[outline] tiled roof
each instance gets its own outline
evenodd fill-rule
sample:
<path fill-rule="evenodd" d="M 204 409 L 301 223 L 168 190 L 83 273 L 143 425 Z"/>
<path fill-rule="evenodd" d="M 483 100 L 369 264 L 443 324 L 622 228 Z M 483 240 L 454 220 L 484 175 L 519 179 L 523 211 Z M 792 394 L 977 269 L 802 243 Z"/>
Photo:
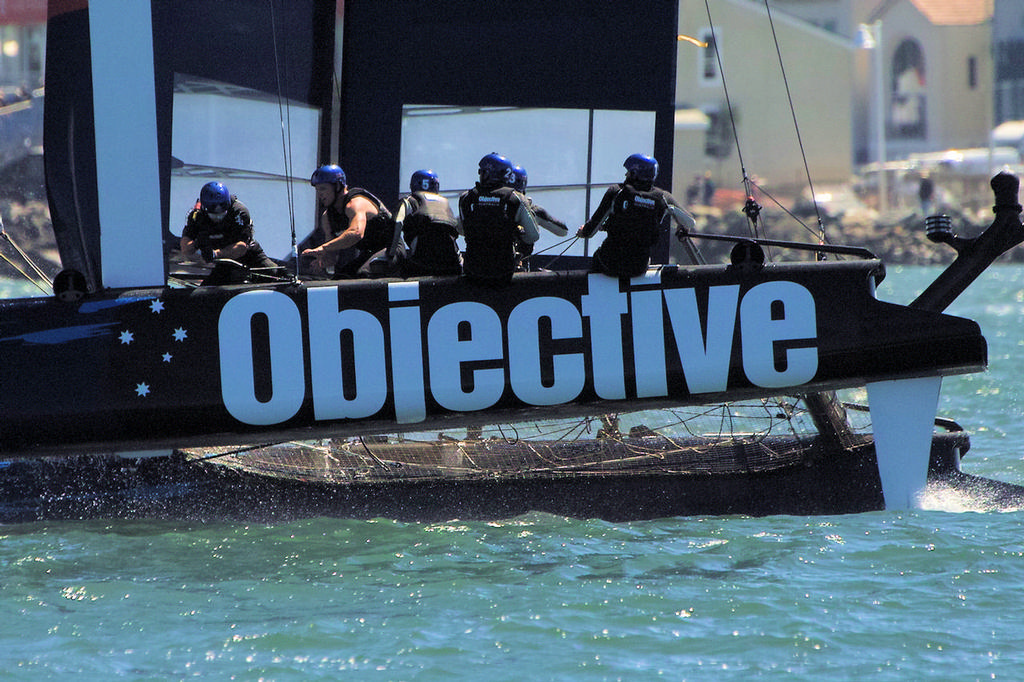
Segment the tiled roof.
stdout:
<path fill-rule="evenodd" d="M 992 17 L 994 8 L 994 0 L 910 0 L 911 3 L 935 25 L 975 25 L 983 23 Z"/>

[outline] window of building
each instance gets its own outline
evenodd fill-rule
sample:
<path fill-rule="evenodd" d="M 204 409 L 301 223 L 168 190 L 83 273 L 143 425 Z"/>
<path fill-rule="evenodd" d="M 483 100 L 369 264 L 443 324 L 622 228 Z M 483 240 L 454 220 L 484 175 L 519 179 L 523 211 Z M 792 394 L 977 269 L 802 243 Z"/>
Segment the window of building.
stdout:
<path fill-rule="evenodd" d="M 716 39 L 714 33 L 709 29 L 705 29 L 700 35 L 700 40 L 706 45 L 701 50 L 701 54 L 699 62 L 700 74 L 700 82 L 703 84 L 714 84 L 716 85 L 720 83 L 720 77 L 717 52 L 716 51 Z"/>
<path fill-rule="evenodd" d="M 977 59 L 973 56 L 969 56 L 967 62 L 967 72 L 968 88 L 972 90 L 977 89 Z"/>
<path fill-rule="evenodd" d="M 889 135 L 894 138 L 907 138 L 922 139 L 926 137 L 926 73 L 923 52 L 918 42 L 912 39 L 905 39 L 898 45 L 893 57 L 890 85 Z"/>

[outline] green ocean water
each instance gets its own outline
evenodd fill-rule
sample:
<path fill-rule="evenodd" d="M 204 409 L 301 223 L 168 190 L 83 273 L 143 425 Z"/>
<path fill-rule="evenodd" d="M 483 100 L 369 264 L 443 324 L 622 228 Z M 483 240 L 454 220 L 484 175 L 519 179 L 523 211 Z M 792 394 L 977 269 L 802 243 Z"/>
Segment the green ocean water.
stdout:
<path fill-rule="evenodd" d="M 427 524 L 318 518 L 272 525 L 115 521 L 40 523 L 0 526 L 0 679 L 151 680 L 590 680 L 1024 680 L 1024 512 L 979 512 L 971 499 L 932 494 L 924 510 L 816 517 L 684 517 L 621 524 L 533 514 L 493 522 L 463 521 Z M 967 472 L 1024 484 L 1024 267 L 997 265 L 948 311 L 978 320 L 990 343 L 988 372 L 944 380 L 939 410 L 972 432 L 972 448 L 963 464 Z M 878 297 L 905 304 L 936 275 L 935 268 L 891 268 Z"/>

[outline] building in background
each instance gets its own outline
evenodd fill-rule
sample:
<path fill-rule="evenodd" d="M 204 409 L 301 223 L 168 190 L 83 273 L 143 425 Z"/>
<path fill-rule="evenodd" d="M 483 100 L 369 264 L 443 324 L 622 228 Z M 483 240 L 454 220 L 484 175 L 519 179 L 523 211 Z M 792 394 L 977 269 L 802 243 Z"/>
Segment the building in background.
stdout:
<path fill-rule="evenodd" d="M 779 191 L 808 185 L 801 149 L 806 153 L 809 170 L 816 182 L 844 182 L 852 174 L 852 110 L 855 45 L 850 39 L 778 10 L 769 15 L 764 5 L 746 0 L 717 0 L 706 7 L 704 0 L 680 0 L 678 58 L 676 84 L 677 119 L 672 193 L 682 198 L 695 175 L 709 171 L 718 188 L 742 190 L 743 168 Z M 701 135 L 697 113 L 707 118 Z M 743 162 L 741 166 L 733 133 L 733 123 Z"/>
<path fill-rule="evenodd" d="M 881 53 L 882 74 L 874 73 L 874 49 L 858 50 L 855 66 L 853 128 L 855 165 L 879 159 L 878 140 L 884 139 L 884 159 L 904 159 L 914 154 L 987 146 L 992 125 L 1012 117 L 999 112 L 1001 100 L 1019 99 L 1019 111 L 1024 118 L 1024 58 L 1019 48 L 1024 45 L 1024 4 L 1017 0 L 774 0 L 773 5 L 785 12 L 822 27 L 865 48 L 865 35 Z M 993 65 L 993 44 L 998 58 L 1001 53 L 1005 66 Z M 878 135 L 877 118 L 881 119 L 885 136 Z M 1002 18 L 993 22 L 995 12 Z"/>
<path fill-rule="evenodd" d="M 9 0 L 0 4 L 0 171 L 33 155 L 39 156 L 42 152 L 44 73 L 47 0 Z"/>
<path fill-rule="evenodd" d="M 0 88 L 6 98 L 17 96 L 19 88 L 29 92 L 42 86 L 44 76 L 47 0 L 7 0 L 0 4 Z"/>
<path fill-rule="evenodd" d="M 995 92 L 994 101 L 994 123 L 998 125 L 1007 121 L 1024 120 L 1024 3 L 1019 0 L 995 0 L 992 24 L 992 39 L 993 43 Z"/>
<path fill-rule="evenodd" d="M 764 0 L 679 0 L 676 52 L 673 158 L 660 161 L 671 169 L 674 195 L 684 198 L 695 179 L 709 173 L 716 187 L 741 190 L 744 169 L 778 190 L 806 186 L 808 171 L 816 183 L 845 182 L 861 164 L 953 149 L 986 147 L 993 127 L 1001 122 L 1024 119 L 1024 0 L 770 0 L 770 12 Z M 26 86 L 33 91 L 44 81 L 46 0 L 7 0 L 0 4 L 0 88 L 7 96 Z M 529 165 L 535 189 L 570 220 L 587 208 L 573 193 L 595 181 L 590 168 L 619 173 L 618 163 L 594 159 L 581 177 L 548 177 L 547 168 L 566 169 L 565 162 L 548 162 L 557 146 L 538 142 L 532 134 L 509 141 L 498 139 L 518 160 Z M 462 188 L 474 167 L 460 158 L 445 178 L 450 188 Z M 390 176 L 407 177 L 403 164 L 414 163 L 403 140 L 399 161 L 388 161 Z M 525 109 L 537 108 L 538 98 L 551 93 L 521 87 L 517 95 Z M 406 121 L 426 121 L 427 109 L 417 100 L 403 110 Z M 647 147 L 631 138 L 603 135 L 599 124 L 591 132 L 601 140 Z M 864 49 L 865 26 L 874 32 L 875 49 Z M 487 117 L 511 120 L 520 113 L 485 112 Z M 643 141 L 654 135 L 652 124 L 644 123 Z M 357 148 L 351 163 L 358 167 L 363 155 Z M 381 164 L 375 158 L 364 170 L 368 174 Z M 883 68 L 875 74 L 876 54 Z M 726 85 L 732 108 L 726 105 Z M 498 126 L 516 132 L 515 125 Z M 532 132 L 548 130 L 534 125 Z"/>

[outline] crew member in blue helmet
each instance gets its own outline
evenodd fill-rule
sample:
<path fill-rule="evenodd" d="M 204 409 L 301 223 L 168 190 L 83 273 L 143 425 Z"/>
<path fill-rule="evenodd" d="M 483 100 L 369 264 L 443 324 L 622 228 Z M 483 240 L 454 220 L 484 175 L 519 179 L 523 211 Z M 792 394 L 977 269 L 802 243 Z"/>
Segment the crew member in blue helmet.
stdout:
<path fill-rule="evenodd" d="M 478 171 L 479 179 L 475 186 L 461 195 L 459 201 L 459 231 L 464 235 L 466 248 L 463 260 L 463 273 L 470 280 L 499 287 L 510 282 L 513 274 L 520 266 L 523 257 L 528 254 L 539 237 L 538 225 L 523 196 L 514 189 L 515 176 L 512 163 L 501 154 L 491 153 L 480 159 Z"/>
<path fill-rule="evenodd" d="M 265 254 L 261 246 L 254 238 L 253 224 L 248 208 L 220 182 L 209 182 L 201 188 L 200 195 L 193 209 L 189 212 L 180 242 L 180 249 L 183 256 L 190 257 L 200 256 L 205 262 L 214 264 L 214 268 L 200 284 L 205 285 L 215 285 L 275 279 L 280 271 L 278 265 Z"/>
<path fill-rule="evenodd" d="M 403 197 L 395 214 L 395 231 L 389 255 L 394 253 L 403 239 L 407 246 L 406 257 L 401 266 L 403 276 L 445 275 L 459 275 L 461 271 L 461 258 L 458 245 L 458 221 L 452 210 L 448 199 L 440 194 L 439 176 L 432 170 L 424 169 L 413 172 L 410 181 L 410 194 Z"/>
<path fill-rule="evenodd" d="M 383 257 L 391 243 L 393 231 L 393 217 L 381 201 L 367 190 L 356 187 L 349 188 L 344 171 L 337 165 L 331 164 L 322 166 L 313 172 L 310 182 L 315 189 L 318 202 L 323 209 L 317 224 L 325 241 L 317 247 L 305 249 L 301 255 L 314 257 L 319 268 L 324 270 L 334 264 L 338 252 L 350 248 L 355 249 L 355 256 L 342 266 L 334 268 L 334 279 L 342 279 L 369 276 L 373 274 L 391 274 L 387 272 L 370 272 L 369 262 L 376 256 Z M 404 256 L 404 246 L 400 246 L 400 250 Z"/>
<path fill-rule="evenodd" d="M 659 241 L 670 220 L 675 221 L 684 232 L 694 228 L 695 221 L 669 193 L 652 185 L 658 173 L 658 163 L 653 157 L 642 154 L 632 154 L 625 160 L 626 176 L 624 182 L 609 187 L 591 218 L 577 232 L 577 237 L 590 238 L 599 230 L 606 231 L 606 237 L 593 256 L 592 270 L 617 277 L 635 277 L 645 273 L 650 263 L 651 250 Z"/>

